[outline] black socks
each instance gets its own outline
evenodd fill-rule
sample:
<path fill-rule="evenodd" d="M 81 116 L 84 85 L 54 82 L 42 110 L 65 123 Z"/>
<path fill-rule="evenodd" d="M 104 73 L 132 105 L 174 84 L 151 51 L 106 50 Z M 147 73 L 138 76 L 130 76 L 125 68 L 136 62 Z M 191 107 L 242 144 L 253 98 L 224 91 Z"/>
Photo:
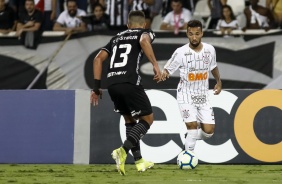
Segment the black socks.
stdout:
<path fill-rule="evenodd" d="M 126 129 L 127 139 L 124 143 L 123 147 L 127 154 L 131 148 L 133 155 L 135 151 L 136 153 L 138 158 L 136 158 L 138 161 L 141 157 L 140 148 L 140 144 L 139 140 L 146 134 L 150 127 L 150 126 L 147 122 L 143 120 L 139 120 L 139 123 L 136 123 L 134 126 L 134 123 L 126 124 Z M 140 156 L 137 155 L 139 154 Z M 135 156 L 133 157 L 135 158 Z"/>

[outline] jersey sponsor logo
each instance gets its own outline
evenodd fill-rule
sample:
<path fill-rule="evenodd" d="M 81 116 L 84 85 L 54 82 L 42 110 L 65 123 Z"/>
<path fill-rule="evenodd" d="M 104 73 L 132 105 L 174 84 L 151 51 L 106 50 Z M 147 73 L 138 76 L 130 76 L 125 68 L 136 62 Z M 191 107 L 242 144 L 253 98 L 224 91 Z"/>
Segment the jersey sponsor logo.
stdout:
<path fill-rule="evenodd" d="M 197 73 L 188 73 L 188 81 L 194 81 L 207 80 L 208 76 L 208 72 L 199 72 Z"/>
<path fill-rule="evenodd" d="M 117 37 L 114 41 L 113 39 L 113 43 L 119 42 L 121 40 L 131 40 L 138 39 L 138 36 L 119 36 L 121 37 Z"/>
<path fill-rule="evenodd" d="M 114 76 L 120 75 L 124 75 L 128 72 L 126 71 L 119 71 L 117 72 L 111 72 L 107 74 L 107 78 Z"/>
<path fill-rule="evenodd" d="M 207 102 L 206 95 L 198 95 L 196 96 L 192 95 L 191 98 L 194 104 L 203 104 Z"/>
<path fill-rule="evenodd" d="M 183 54 L 186 56 L 192 55 L 192 53 L 191 52 L 187 52 Z"/>
<path fill-rule="evenodd" d="M 194 67 L 189 67 L 189 72 L 191 72 L 196 71 L 196 68 Z"/>
<path fill-rule="evenodd" d="M 128 40 L 137 39 L 139 37 L 137 36 L 123 36 L 125 37 L 122 36 L 118 38 L 121 40 Z"/>
<path fill-rule="evenodd" d="M 132 117 L 138 116 L 141 112 L 141 110 L 137 112 L 134 110 L 131 112 Z"/>

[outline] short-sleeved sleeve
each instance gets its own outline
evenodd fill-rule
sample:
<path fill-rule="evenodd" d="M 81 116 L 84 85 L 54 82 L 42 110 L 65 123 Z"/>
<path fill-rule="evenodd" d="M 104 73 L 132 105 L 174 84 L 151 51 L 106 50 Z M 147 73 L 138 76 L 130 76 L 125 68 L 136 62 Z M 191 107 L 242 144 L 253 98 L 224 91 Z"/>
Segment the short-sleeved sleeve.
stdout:
<path fill-rule="evenodd" d="M 41 12 L 42 11 L 37 10 L 34 16 L 34 18 L 35 22 L 40 23 L 44 22 L 43 21 L 43 16 Z"/>
<path fill-rule="evenodd" d="M 216 30 L 220 30 L 220 29 L 222 26 L 221 27 L 222 19 L 221 19 L 219 20 L 218 20 L 216 28 Z"/>
<path fill-rule="evenodd" d="M 112 44 L 112 40 L 110 40 L 108 44 L 101 48 L 101 50 L 102 50 L 106 51 L 110 56 L 111 52 L 112 48 L 111 50 Z"/>
<path fill-rule="evenodd" d="M 181 63 L 181 58 L 179 56 L 178 50 L 176 50 L 168 61 L 164 67 L 164 69 L 165 69 L 170 73 L 168 74 L 172 74 L 180 67 Z"/>
<path fill-rule="evenodd" d="M 154 32 L 150 29 L 146 29 L 141 33 L 144 34 L 148 34 L 151 40 L 151 44 L 154 40 L 155 38 L 156 37 Z"/>
<path fill-rule="evenodd" d="M 78 16 L 86 16 L 86 12 L 84 10 L 78 9 Z"/>
<path fill-rule="evenodd" d="M 66 13 L 62 12 L 57 19 L 56 22 L 62 25 L 64 25 L 64 24 L 65 18 L 66 20 L 65 14 Z"/>
<path fill-rule="evenodd" d="M 171 20 L 172 14 L 170 11 L 164 18 L 162 22 L 168 24 L 169 24 Z"/>

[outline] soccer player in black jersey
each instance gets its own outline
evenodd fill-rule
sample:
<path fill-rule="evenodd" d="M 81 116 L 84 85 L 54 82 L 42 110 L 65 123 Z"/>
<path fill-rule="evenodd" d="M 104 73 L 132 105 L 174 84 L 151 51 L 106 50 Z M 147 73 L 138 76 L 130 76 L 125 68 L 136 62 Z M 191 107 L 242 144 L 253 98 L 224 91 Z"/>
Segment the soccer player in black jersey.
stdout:
<path fill-rule="evenodd" d="M 112 152 L 112 157 L 116 162 L 117 168 L 121 175 L 125 175 L 125 171 L 124 166 L 127 155 L 130 149 L 134 157 L 137 170 L 140 172 L 144 171 L 149 168 L 153 167 L 154 163 L 146 161 L 142 158 L 140 150 L 140 140 L 147 132 L 153 122 L 153 118 L 152 107 L 141 83 L 141 78 L 139 74 L 139 64 L 144 53 L 152 64 L 155 75 L 153 79 L 159 82 L 161 79 L 161 73 L 152 48 L 151 44 L 154 39 L 154 34 L 151 30 L 145 29 L 145 17 L 143 11 L 131 11 L 128 16 L 128 29 L 119 33 L 111 39 L 109 43 L 104 47 L 100 51 L 96 56 L 93 63 L 94 79 L 94 88 L 91 94 L 91 103 L 94 105 L 98 105 L 98 99 L 102 92 L 100 85 L 102 70 L 102 63 L 110 56 L 110 63 L 108 67 L 107 77 L 108 91 L 115 107 L 115 111 L 119 113 L 124 117 L 126 129 L 127 138 L 122 146 Z"/>

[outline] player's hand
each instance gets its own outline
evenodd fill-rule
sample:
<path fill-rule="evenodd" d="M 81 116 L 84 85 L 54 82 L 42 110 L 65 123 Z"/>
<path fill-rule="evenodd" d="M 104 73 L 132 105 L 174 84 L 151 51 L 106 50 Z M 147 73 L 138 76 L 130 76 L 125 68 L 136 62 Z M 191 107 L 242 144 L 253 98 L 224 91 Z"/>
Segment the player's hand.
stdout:
<path fill-rule="evenodd" d="M 165 68 L 162 72 L 161 76 L 161 80 L 164 81 L 168 78 L 169 78 L 169 74 L 167 70 Z"/>
<path fill-rule="evenodd" d="M 153 68 L 155 74 L 153 80 L 156 81 L 157 81 L 157 83 L 162 81 L 161 78 L 161 73 L 158 67 L 154 68 L 156 67 Z"/>
<path fill-rule="evenodd" d="M 102 98 L 102 91 L 103 90 L 99 89 L 100 93 L 98 96 L 93 90 L 91 91 L 90 102 L 92 105 L 97 106 L 98 104 L 99 95 L 101 100 Z"/>
<path fill-rule="evenodd" d="M 216 95 L 220 94 L 221 90 L 222 90 L 222 86 L 221 83 L 217 83 L 214 88 L 214 95 Z"/>

